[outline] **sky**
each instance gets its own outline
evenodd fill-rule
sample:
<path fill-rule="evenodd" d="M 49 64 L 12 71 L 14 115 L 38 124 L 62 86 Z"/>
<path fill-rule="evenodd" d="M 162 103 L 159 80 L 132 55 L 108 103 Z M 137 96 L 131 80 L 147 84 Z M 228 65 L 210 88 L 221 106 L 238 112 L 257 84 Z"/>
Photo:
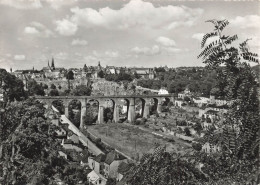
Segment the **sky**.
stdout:
<path fill-rule="evenodd" d="M 97 65 L 99 60 L 102 66 L 118 66 L 157 67 L 166 65 L 170 67 L 193 66 L 203 66 L 201 59 L 196 59 L 201 50 L 200 43 L 204 34 L 213 31 L 213 24 L 204 22 L 211 19 L 227 19 L 230 23 L 223 34 L 237 34 L 240 42 L 248 38 L 252 38 L 249 43 L 250 48 L 253 52 L 260 53 L 260 1 L 178 1 L 156 0 L 147 1 L 143 0 L 41 0 L 0 0 L 0 68 L 11 69 L 41 69 L 47 65 L 48 61 L 54 58 L 56 67 L 73 68 L 71 67 L 81 68 L 85 65 Z"/>

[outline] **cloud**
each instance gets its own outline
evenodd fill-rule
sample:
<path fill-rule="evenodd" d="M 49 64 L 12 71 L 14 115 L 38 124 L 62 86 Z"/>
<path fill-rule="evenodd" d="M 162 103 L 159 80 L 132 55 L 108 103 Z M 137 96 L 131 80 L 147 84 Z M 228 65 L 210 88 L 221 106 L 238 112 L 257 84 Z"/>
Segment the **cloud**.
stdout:
<path fill-rule="evenodd" d="M 24 33 L 31 34 L 37 34 L 40 32 L 34 27 L 32 27 L 28 26 L 24 28 Z"/>
<path fill-rule="evenodd" d="M 119 56 L 119 52 L 117 51 L 106 51 L 105 54 L 107 57 L 113 58 L 117 58 Z"/>
<path fill-rule="evenodd" d="M 25 55 L 15 55 L 14 58 L 14 60 L 25 60 L 26 56 L 25 58 Z"/>
<path fill-rule="evenodd" d="M 260 28 L 260 16 L 258 15 L 248 15 L 243 17 L 239 16 L 235 17 L 235 18 L 230 20 L 230 24 L 233 26 L 235 26 L 243 29 L 250 28 Z"/>
<path fill-rule="evenodd" d="M 78 29 L 78 26 L 74 23 L 66 19 L 62 19 L 64 20 L 59 20 L 55 22 L 57 26 L 56 29 L 56 30 L 60 35 L 69 36 L 74 35 Z"/>
<path fill-rule="evenodd" d="M 157 42 L 164 46 L 169 47 L 176 46 L 176 45 L 175 41 L 170 39 L 166 37 L 161 37 L 163 36 L 159 37 L 156 39 L 156 43 Z"/>
<path fill-rule="evenodd" d="M 18 9 L 37 9 L 42 7 L 41 1 L 39 0 L 0 0 L 0 4 L 12 7 Z"/>
<path fill-rule="evenodd" d="M 86 46 L 88 43 L 86 40 L 74 39 L 73 40 L 71 44 L 73 46 Z"/>
<path fill-rule="evenodd" d="M 194 9 L 183 6 L 174 6 L 170 5 L 166 6 L 156 7 L 150 2 L 145 2 L 141 0 L 132 0 L 124 5 L 121 9 L 115 10 L 108 7 L 103 8 L 96 10 L 91 8 L 87 8 L 81 9 L 78 7 L 72 8 L 71 11 L 74 14 L 70 17 L 70 21 L 78 25 L 90 28 L 94 26 L 97 26 L 109 29 L 125 29 L 138 27 L 153 28 L 159 28 L 171 29 L 175 28 L 179 26 L 192 26 L 197 19 L 203 12 L 203 10 L 198 8 L 194 8 Z"/>
<path fill-rule="evenodd" d="M 45 0 L 48 4 L 49 2 L 50 7 L 56 10 L 60 9 L 62 7 L 70 5 L 74 3 L 78 2 L 78 0 Z"/>
<path fill-rule="evenodd" d="M 59 60 L 64 60 L 68 58 L 68 53 L 64 52 L 58 52 L 60 53 L 55 54 L 54 58 L 61 59 Z"/>
<path fill-rule="evenodd" d="M 192 38 L 198 40 L 200 43 L 202 41 L 203 37 L 205 34 L 206 33 L 196 33 L 192 35 Z M 212 42 L 217 40 L 218 39 L 220 38 L 217 36 L 212 37 L 208 38 L 205 44 L 205 46 L 211 43 Z"/>
<path fill-rule="evenodd" d="M 178 48 L 170 47 L 164 47 L 162 50 L 169 54 L 172 54 L 181 52 L 182 50 Z"/>
<path fill-rule="evenodd" d="M 24 33 L 28 34 L 32 34 L 36 36 L 48 38 L 49 37 L 54 36 L 54 33 L 45 26 L 42 24 L 38 22 L 32 22 L 29 24 L 31 25 L 24 28 Z"/>
<path fill-rule="evenodd" d="M 151 48 L 147 47 L 140 47 L 142 48 L 138 47 L 135 47 L 131 49 L 132 52 L 138 55 L 156 55 L 160 54 L 161 51 L 159 46 L 157 45 L 152 46 Z"/>

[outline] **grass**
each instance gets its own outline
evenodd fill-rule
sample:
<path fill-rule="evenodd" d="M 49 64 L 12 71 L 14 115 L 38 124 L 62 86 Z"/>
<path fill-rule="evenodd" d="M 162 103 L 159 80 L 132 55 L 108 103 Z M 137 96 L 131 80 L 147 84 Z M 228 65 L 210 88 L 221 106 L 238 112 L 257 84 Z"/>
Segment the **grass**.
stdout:
<path fill-rule="evenodd" d="M 175 152 L 182 150 L 183 145 L 179 142 L 173 143 L 168 142 L 165 140 L 146 131 L 140 130 L 139 128 L 135 128 L 131 126 L 123 124 L 101 124 L 97 125 L 93 125 L 88 127 L 88 131 L 96 136 L 101 138 L 101 140 L 107 143 L 112 147 L 117 149 L 122 152 L 131 157 L 135 158 L 138 154 L 140 158 L 144 153 L 152 152 L 156 144 L 157 143 L 161 145 L 166 145 L 166 149 L 171 152 L 172 151 L 177 151 Z"/>

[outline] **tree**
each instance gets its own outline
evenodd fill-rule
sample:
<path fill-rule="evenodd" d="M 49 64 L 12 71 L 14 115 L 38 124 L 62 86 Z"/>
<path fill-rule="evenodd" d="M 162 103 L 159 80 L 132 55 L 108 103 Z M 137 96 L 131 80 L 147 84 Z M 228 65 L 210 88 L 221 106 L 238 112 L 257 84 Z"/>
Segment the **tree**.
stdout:
<path fill-rule="evenodd" d="M 115 178 L 108 178 L 106 184 L 107 185 L 115 185 L 117 182 Z"/>
<path fill-rule="evenodd" d="M 56 177 L 67 184 L 76 184 L 80 181 L 87 185 L 86 171 L 82 167 L 73 165 L 68 161 L 58 156 L 58 151 L 62 150 L 59 140 L 55 136 L 55 131 L 57 127 L 51 124 L 46 119 L 44 115 L 45 109 L 42 104 L 34 99 L 29 99 L 22 102 L 13 102 L 7 106 L 2 121 L 4 127 L 4 131 L 3 144 L 4 142 L 3 158 L 0 159 L 1 167 L 0 171 L 1 175 L 0 184 L 42 184 L 46 185 L 50 184 L 54 184 L 54 177 Z M 69 167 L 72 170 L 68 170 Z"/>
<path fill-rule="evenodd" d="M 186 136 L 191 136 L 190 129 L 187 127 L 185 127 L 184 131 Z"/>
<path fill-rule="evenodd" d="M 104 121 L 107 122 L 110 120 L 112 121 L 113 119 L 113 110 L 112 112 L 111 108 L 107 107 L 109 108 L 105 108 L 104 111 Z"/>
<path fill-rule="evenodd" d="M 1 69 L 0 67 L 0 86 L 4 91 L 4 101 L 6 102 L 8 101 L 21 100 L 27 97 L 27 96 L 24 90 L 24 85 L 22 81 L 9 73 L 4 69 Z"/>
<path fill-rule="evenodd" d="M 201 151 L 202 147 L 203 146 L 199 143 L 194 143 L 196 142 L 192 143 L 192 145 L 193 149 L 197 151 Z"/>
<path fill-rule="evenodd" d="M 103 71 L 104 70 L 100 70 L 97 75 L 99 76 L 97 77 L 104 78 L 105 74 Z"/>
<path fill-rule="evenodd" d="M 75 90 L 74 88 L 71 94 L 75 96 L 90 96 L 92 91 L 91 85 L 90 87 L 88 87 L 85 85 L 78 85 L 80 86 L 76 86 Z"/>
<path fill-rule="evenodd" d="M 259 149 L 254 146 L 259 145 L 259 141 L 257 141 L 259 130 L 259 102 L 257 90 L 258 84 L 256 80 L 257 78 L 248 63 L 253 62 L 258 63 L 258 55 L 249 51 L 248 43 L 249 39 L 236 46 L 233 42 L 239 39 L 237 35 L 229 36 L 223 34 L 224 28 L 230 23 L 226 20 L 211 20 L 207 21 L 215 26 L 213 32 L 205 34 L 201 43 L 202 51 L 198 57 L 203 59 L 203 61 L 208 67 L 217 69 L 219 81 L 217 85 L 220 89 L 225 89 L 226 94 L 225 95 L 231 104 L 228 112 L 225 117 L 224 125 L 225 125 L 223 134 L 226 136 L 222 146 L 224 150 L 221 154 L 221 158 L 216 158 L 215 166 L 211 165 L 210 169 L 214 170 L 220 166 L 217 165 L 221 159 L 223 161 L 225 169 L 221 170 L 226 172 L 223 176 L 231 176 L 238 178 L 240 174 L 242 176 L 237 181 L 246 182 L 249 177 L 244 174 L 256 174 L 256 165 L 259 160 Z M 215 37 L 216 39 L 210 43 L 207 43 L 208 39 Z M 237 127 L 239 127 L 239 132 L 230 131 Z M 240 170 L 243 169 L 243 176 Z"/>
<path fill-rule="evenodd" d="M 53 89 L 49 92 L 49 96 L 59 96 L 59 94 L 58 90 L 54 89 Z"/>
<path fill-rule="evenodd" d="M 44 84 L 43 87 L 44 89 L 48 89 L 48 85 L 46 84 Z"/>
<path fill-rule="evenodd" d="M 141 78 L 140 75 L 137 74 L 137 72 L 134 73 L 134 78 L 138 79 Z"/>
<path fill-rule="evenodd" d="M 56 86 L 53 84 L 52 83 L 50 88 L 54 90 L 55 88 L 56 90 Z"/>
<path fill-rule="evenodd" d="M 33 95 L 37 95 L 44 96 L 45 95 L 44 88 L 42 84 L 38 84 L 35 80 L 31 79 L 33 80 L 29 80 L 28 83 L 28 93 L 31 97 Z"/>
<path fill-rule="evenodd" d="M 131 86 L 131 90 L 133 91 L 134 94 L 136 91 L 136 87 L 133 83 Z"/>
<path fill-rule="evenodd" d="M 201 132 L 203 129 L 200 123 L 197 122 L 193 127 L 194 129 L 198 134 L 199 136 L 201 133 Z"/>
<path fill-rule="evenodd" d="M 73 80 L 74 79 L 74 75 L 73 70 L 72 72 L 71 70 L 67 73 L 66 78 L 68 81 L 68 87 L 69 91 L 71 87 L 70 84 L 70 80 Z"/>
<path fill-rule="evenodd" d="M 139 164 L 131 169 L 125 176 L 126 180 L 127 180 L 127 184 L 132 185 L 148 185 L 146 184 L 155 185 L 175 185 L 173 184 L 184 185 L 201 184 L 206 183 L 207 179 L 203 173 L 195 167 L 195 164 L 189 163 L 184 157 L 179 154 L 166 152 L 165 147 L 159 145 L 154 151 L 154 153 L 150 154 L 145 154 L 141 159 Z"/>

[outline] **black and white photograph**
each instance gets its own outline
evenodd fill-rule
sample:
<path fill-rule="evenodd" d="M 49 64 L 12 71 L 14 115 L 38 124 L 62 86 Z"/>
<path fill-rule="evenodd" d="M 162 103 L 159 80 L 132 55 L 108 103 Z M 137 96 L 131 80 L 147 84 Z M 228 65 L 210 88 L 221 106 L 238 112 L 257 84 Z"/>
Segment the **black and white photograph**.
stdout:
<path fill-rule="evenodd" d="M 260 1 L 253 0 L 86 0 L 0 0 L 0 185 L 260 185 L 260 112 L 259 108 L 260 92 L 259 80 L 260 28 Z"/>

